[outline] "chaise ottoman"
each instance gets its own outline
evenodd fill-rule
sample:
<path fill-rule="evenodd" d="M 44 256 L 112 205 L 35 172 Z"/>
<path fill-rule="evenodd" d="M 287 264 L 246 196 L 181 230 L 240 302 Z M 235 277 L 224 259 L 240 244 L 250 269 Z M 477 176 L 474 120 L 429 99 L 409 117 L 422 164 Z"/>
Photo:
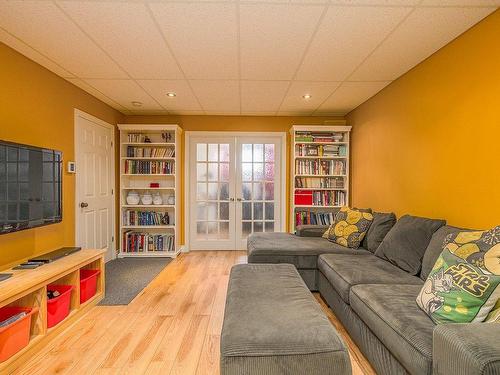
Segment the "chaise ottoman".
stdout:
<path fill-rule="evenodd" d="M 302 280 L 295 267 L 289 264 L 242 264 L 233 267 L 230 275 L 221 340 L 221 375 L 252 374 L 260 375 L 289 374 L 325 375 L 332 374 L 351 374 L 351 366 L 347 348 L 330 322 Z"/>

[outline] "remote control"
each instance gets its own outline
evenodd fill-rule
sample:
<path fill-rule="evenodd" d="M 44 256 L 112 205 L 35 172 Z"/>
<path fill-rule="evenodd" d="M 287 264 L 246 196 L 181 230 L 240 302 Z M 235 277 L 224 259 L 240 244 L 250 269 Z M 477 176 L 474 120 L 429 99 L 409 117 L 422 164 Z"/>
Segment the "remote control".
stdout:
<path fill-rule="evenodd" d="M 33 269 L 37 268 L 42 265 L 38 263 L 34 264 L 22 264 L 17 266 L 13 268 L 14 270 L 27 269 Z"/>
<path fill-rule="evenodd" d="M 8 279 L 14 274 L 8 273 L 1 273 L 0 276 L 0 281 L 3 281 Z"/>

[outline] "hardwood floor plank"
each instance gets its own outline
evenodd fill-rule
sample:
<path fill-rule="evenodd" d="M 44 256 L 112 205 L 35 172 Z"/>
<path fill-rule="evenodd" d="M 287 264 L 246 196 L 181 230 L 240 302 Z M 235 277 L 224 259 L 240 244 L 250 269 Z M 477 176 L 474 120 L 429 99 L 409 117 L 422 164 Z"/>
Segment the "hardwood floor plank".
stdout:
<path fill-rule="evenodd" d="M 16 370 L 14 374 L 39 375 L 61 374 L 80 375 L 165 375 L 219 375 L 220 339 L 230 270 L 233 265 L 247 262 L 246 251 L 199 251 L 181 255 L 170 263 L 128 306 L 96 306 L 85 316 L 70 327 L 29 361 Z M 315 292 L 315 297 L 348 346 L 354 375 L 371 375 L 376 373 L 351 339 L 342 325 L 320 296 Z"/>

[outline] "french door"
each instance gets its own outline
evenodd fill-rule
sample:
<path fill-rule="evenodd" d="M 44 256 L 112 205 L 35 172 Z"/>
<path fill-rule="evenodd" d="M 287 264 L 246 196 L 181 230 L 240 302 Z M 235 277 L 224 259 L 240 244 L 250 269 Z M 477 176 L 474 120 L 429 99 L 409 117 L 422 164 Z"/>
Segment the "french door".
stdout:
<path fill-rule="evenodd" d="M 228 136 L 193 135 L 189 139 L 189 223 L 187 232 L 189 237 L 189 247 L 193 250 L 231 250 L 245 249 L 247 236 L 255 232 L 272 232 L 281 230 L 282 218 L 281 208 L 282 204 L 281 148 L 282 136 L 237 136 L 227 132 Z"/>

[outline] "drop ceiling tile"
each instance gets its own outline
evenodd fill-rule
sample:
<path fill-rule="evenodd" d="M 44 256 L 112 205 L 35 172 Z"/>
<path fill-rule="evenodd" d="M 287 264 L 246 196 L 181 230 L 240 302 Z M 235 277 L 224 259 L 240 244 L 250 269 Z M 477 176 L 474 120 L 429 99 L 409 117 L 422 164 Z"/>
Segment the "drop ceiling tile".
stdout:
<path fill-rule="evenodd" d="M 6 31 L 0 28 L 0 41 L 42 66 L 48 69 L 61 77 L 66 78 L 74 77 L 74 75 L 67 71 L 56 63 L 29 46 L 19 39 L 15 37 Z"/>
<path fill-rule="evenodd" d="M 112 107 L 120 111 L 126 110 L 126 108 L 112 99 L 108 97 L 94 87 L 90 85 L 82 80 L 78 78 L 65 78 L 74 85 L 82 89 L 91 95 Z"/>
<path fill-rule="evenodd" d="M 371 80 L 392 80 L 400 76 L 445 45 L 493 11 L 494 8 L 434 8 L 417 8 L 395 31 L 354 73 L 349 79 L 362 81 Z"/>
<path fill-rule="evenodd" d="M 256 80 L 288 80 L 292 79 L 324 8 L 323 6 L 314 6 L 283 4 L 240 4 L 240 35 L 241 57 L 241 74 L 243 79 Z"/>
<path fill-rule="evenodd" d="M 125 80 L 89 79 L 85 79 L 84 81 L 108 97 L 112 99 L 124 107 L 134 112 L 138 111 L 159 110 L 163 110 L 163 108 L 157 103 L 133 80 Z M 138 108 L 131 104 L 134 100 L 142 103 L 142 107 Z"/>
<path fill-rule="evenodd" d="M 205 115 L 205 112 L 200 110 L 200 111 L 179 110 L 172 110 L 168 112 L 171 115 L 187 115 L 194 116 Z"/>
<path fill-rule="evenodd" d="M 78 77 L 109 78 L 125 78 L 126 74 L 83 33 L 53 2 L 39 1 L 1 1 L 0 6 L 0 26 L 42 54 L 49 57 L 64 69 Z"/>
<path fill-rule="evenodd" d="M 203 110 L 207 112 L 240 112 L 240 102 L 239 85 L 238 81 L 232 80 L 227 81 L 203 80 L 190 81 L 190 84 L 201 105 Z"/>
<path fill-rule="evenodd" d="M 340 85 L 340 82 L 314 82 L 294 81 L 291 86 L 279 110 L 281 112 L 292 112 L 297 111 L 301 113 L 310 113 L 316 109 L 328 96 L 332 94 L 335 89 Z M 312 95 L 310 99 L 305 99 L 302 97 L 306 94 Z"/>
<path fill-rule="evenodd" d="M 241 114 L 243 116 L 265 116 L 267 117 L 272 116 L 276 116 L 276 111 L 242 111 Z"/>
<path fill-rule="evenodd" d="M 289 81 L 241 81 L 241 110 L 245 112 L 275 112 L 278 110 L 290 83 Z"/>
<path fill-rule="evenodd" d="M 187 77 L 191 79 L 238 79 L 237 12 L 236 4 L 228 3 L 173 3 L 151 3 L 150 7 L 157 21 Z"/>
<path fill-rule="evenodd" d="M 277 116 L 310 116 L 314 115 L 312 110 L 303 111 L 297 110 L 295 111 L 279 111 L 277 114 Z"/>
<path fill-rule="evenodd" d="M 420 6 L 500 6 L 500 0 L 423 0 Z"/>
<path fill-rule="evenodd" d="M 325 113 L 330 114 L 334 113 L 345 114 L 349 112 L 370 98 L 391 82 L 344 82 L 315 112 L 315 114 L 323 114 Z"/>
<path fill-rule="evenodd" d="M 182 74 L 145 5 L 140 3 L 118 2 L 97 2 L 63 1 L 58 3 L 64 11 L 122 67 L 127 71 L 132 78 L 143 79 L 153 78 L 160 79 L 169 79 L 183 78 Z"/>
<path fill-rule="evenodd" d="M 297 79 L 304 80 L 327 81 L 342 81 L 369 55 L 412 9 L 408 7 L 355 7 L 335 6 L 330 7 L 316 34 L 297 75 Z"/>
<path fill-rule="evenodd" d="M 357 5 L 378 6 L 413 6 L 418 5 L 421 0 L 331 0 L 331 4 L 344 5 L 352 5 L 359 6 Z"/>
<path fill-rule="evenodd" d="M 242 114 L 238 111 L 206 111 L 206 115 L 219 116 L 239 116 Z"/>
<path fill-rule="evenodd" d="M 151 96 L 165 108 L 169 111 L 176 110 L 200 111 L 202 110 L 187 81 L 185 80 L 137 80 L 138 84 Z M 169 92 L 177 93 L 175 97 L 169 97 L 165 94 Z"/>

